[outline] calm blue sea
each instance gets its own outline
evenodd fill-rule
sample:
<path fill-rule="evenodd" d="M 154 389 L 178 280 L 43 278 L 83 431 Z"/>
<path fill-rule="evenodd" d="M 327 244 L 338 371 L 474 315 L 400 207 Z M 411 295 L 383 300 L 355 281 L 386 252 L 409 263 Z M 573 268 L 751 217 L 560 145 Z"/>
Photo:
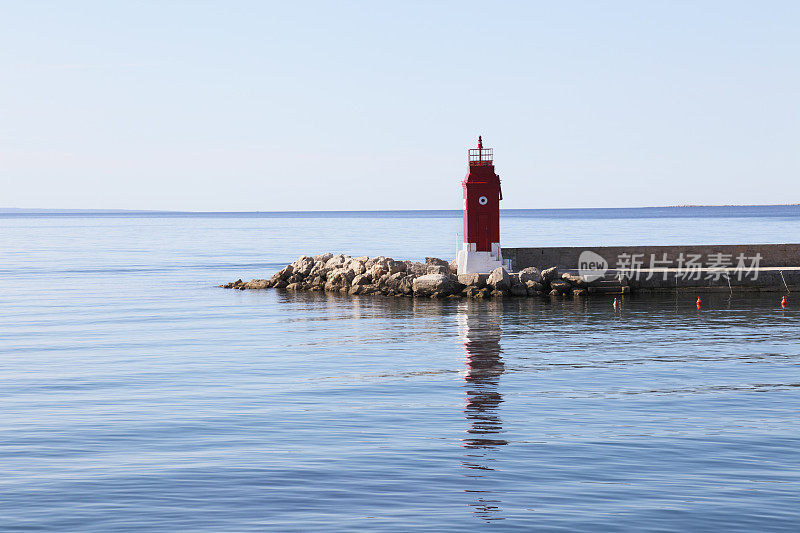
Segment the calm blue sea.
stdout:
<path fill-rule="evenodd" d="M 0 222 L 0 531 L 179 531 L 717 531 L 796 531 L 800 529 L 800 295 L 790 295 L 791 308 L 781 311 L 777 296 L 706 295 L 702 312 L 695 310 L 694 296 L 626 297 L 617 315 L 606 298 L 560 300 L 440 301 L 220 289 L 215 285 L 240 278 L 266 277 L 300 255 L 329 251 L 410 259 L 454 256 L 460 213 L 444 212 L 187 214 L 171 213 L 4 213 Z M 532 211 L 506 211 L 501 220 L 506 246 L 800 242 L 800 206 L 788 207 Z"/>

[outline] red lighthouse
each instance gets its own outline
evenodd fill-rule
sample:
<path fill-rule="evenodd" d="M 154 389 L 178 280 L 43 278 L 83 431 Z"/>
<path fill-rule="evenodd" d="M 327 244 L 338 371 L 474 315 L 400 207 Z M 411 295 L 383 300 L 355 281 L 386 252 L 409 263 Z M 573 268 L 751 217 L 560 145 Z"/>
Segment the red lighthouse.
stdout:
<path fill-rule="evenodd" d="M 483 149 L 482 138 L 479 136 L 477 149 L 470 149 L 468 153 L 469 165 L 469 172 L 462 183 L 464 203 L 463 219 L 464 231 L 464 245 L 457 258 L 458 273 L 487 273 L 500 266 L 505 266 L 501 254 L 499 232 L 499 202 L 502 198 L 500 180 L 494 169 L 493 160 L 493 149 Z"/>

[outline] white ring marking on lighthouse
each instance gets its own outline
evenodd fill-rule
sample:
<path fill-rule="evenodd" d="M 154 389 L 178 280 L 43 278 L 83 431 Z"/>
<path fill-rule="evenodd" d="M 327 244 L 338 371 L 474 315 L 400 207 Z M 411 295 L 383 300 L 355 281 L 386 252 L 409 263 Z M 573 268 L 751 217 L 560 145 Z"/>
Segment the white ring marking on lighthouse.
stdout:
<path fill-rule="evenodd" d="M 488 202 L 488 200 L 486 196 L 481 196 L 478 200 L 479 204 L 482 205 L 486 205 Z"/>

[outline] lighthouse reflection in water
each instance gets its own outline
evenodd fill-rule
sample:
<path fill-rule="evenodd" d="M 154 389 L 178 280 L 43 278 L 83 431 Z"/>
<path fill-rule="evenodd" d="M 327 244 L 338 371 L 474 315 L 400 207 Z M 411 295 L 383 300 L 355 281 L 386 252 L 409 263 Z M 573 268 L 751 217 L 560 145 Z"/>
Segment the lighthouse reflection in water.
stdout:
<path fill-rule="evenodd" d="M 467 303 L 458 315 L 459 328 L 465 354 L 464 388 L 466 394 L 464 412 L 468 425 L 462 445 L 466 451 L 462 464 L 468 471 L 467 477 L 483 478 L 493 470 L 494 453 L 498 447 L 508 443 L 502 438 L 503 428 L 498 409 L 503 401 L 499 386 L 500 378 L 504 371 L 501 343 L 501 316 L 498 309 L 471 314 Z M 501 502 L 493 491 L 476 486 L 468 491 L 475 493 L 475 500 L 472 504 L 476 515 L 486 520 L 497 520 Z"/>

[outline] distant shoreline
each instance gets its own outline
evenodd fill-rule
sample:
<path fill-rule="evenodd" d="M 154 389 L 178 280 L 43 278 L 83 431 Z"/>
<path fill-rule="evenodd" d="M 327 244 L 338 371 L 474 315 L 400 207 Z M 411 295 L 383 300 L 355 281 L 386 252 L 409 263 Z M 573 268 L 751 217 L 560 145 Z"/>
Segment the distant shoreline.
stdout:
<path fill-rule="evenodd" d="M 393 218 L 421 219 L 425 218 L 458 219 L 462 218 L 462 209 L 436 210 L 313 211 L 235 211 L 223 212 L 132 210 L 105 210 L 0 208 L 0 219 L 26 218 L 58 218 L 81 217 L 114 218 L 328 218 L 356 219 Z M 719 206 L 679 206 L 657 207 L 524 209 L 500 209 L 501 219 L 518 218 L 543 219 L 633 219 L 662 218 L 800 218 L 800 204 L 779 205 Z"/>
<path fill-rule="evenodd" d="M 337 214 L 369 214 L 392 213 L 409 213 L 430 214 L 456 212 L 461 213 L 460 209 L 423 209 L 417 210 L 407 209 L 367 210 L 305 210 L 283 211 L 198 211 L 164 210 L 108 209 L 70 209 L 48 208 L 0 208 L 0 214 L 80 214 L 84 215 L 105 214 L 130 215 L 140 214 L 145 215 L 218 215 L 244 216 L 249 215 L 316 215 L 327 216 Z M 548 208 L 534 208 L 500 209 L 504 213 L 525 212 L 558 212 L 591 211 L 652 210 L 705 209 L 740 209 L 783 208 L 800 207 L 800 203 L 793 204 L 709 205 L 692 204 L 664 206 L 616 207 Z"/>

